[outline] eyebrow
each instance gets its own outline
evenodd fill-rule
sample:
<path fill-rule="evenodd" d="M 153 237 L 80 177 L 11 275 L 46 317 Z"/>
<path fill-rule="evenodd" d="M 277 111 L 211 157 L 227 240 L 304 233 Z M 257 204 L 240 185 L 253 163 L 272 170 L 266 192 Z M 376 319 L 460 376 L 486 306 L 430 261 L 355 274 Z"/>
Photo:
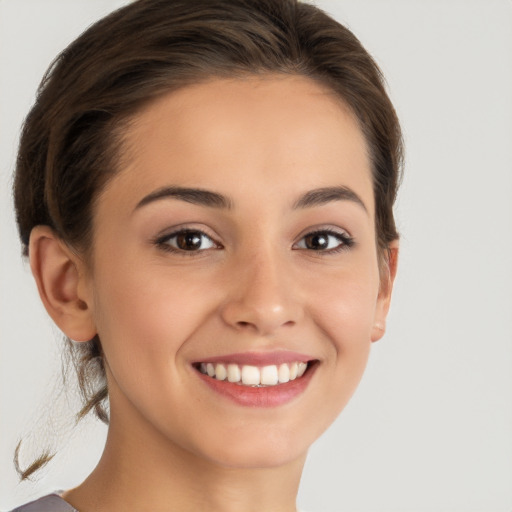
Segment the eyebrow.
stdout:
<path fill-rule="evenodd" d="M 229 198 L 221 194 L 206 189 L 171 186 L 158 189 L 144 197 L 136 206 L 136 210 L 148 204 L 157 201 L 171 198 L 202 206 L 224 209 L 232 209 L 234 205 L 233 201 Z M 369 213 L 363 201 L 354 191 L 347 187 L 343 186 L 337 186 L 335 187 L 325 187 L 316 189 L 309 191 L 303 195 L 293 204 L 292 209 L 296 210 L 308 208 L 316 206 L 321 206 L 334 201 L 350 201 L 362 207 L 364 211 Z"/>
<path fill-rule="evenodd" d="M 158 189 L 146 196 L 137 204 L 136 209 L 158 200 L 173 198 L 197 205 L 225 209 L 231 209 L 233 205 L 232 201 L 226 197 L 218 193 L 198 188 L 192 188 L 171 186 Z"/>
<path fill-rule="evenodd" d="M 347 187 L 343 186 L 337 186 L 335 187 L 325 187 L 309 191 L 299 198 L 293 205 L 293 209 L 300 209 L 324 205 L 330 202 L 337 201 L 350 201 L 362 207 L 367 214 L 368 210 L 362 200 L 354 191 Z"/>

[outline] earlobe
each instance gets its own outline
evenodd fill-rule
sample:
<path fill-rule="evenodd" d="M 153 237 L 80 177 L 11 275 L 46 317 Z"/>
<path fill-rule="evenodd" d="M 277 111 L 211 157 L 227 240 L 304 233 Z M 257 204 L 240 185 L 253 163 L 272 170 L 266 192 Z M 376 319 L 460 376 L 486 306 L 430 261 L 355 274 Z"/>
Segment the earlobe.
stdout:
<path fill-rule="evenodd" d="M 379 293 L 371 336 L 371 342 L 379 341 L 385 333 L 386 327 L 386 320 L 390 304 L 393 286 L 397 270 L 399 246 L 398 240 L 394 240 L 389 246 L 386 259 L 381 270 L 381 281 Z"/>
<path fill-rule="evenodd" d="M 75 341 L 88 341 L 96 335 L 96 331 L 88 298 L 80 296 L 81 280 L 85 279 L 83 272 L 80 272 L 81 261 L 54 232 L 49 226 L 36 226 L 31 233 L 29 247 L 30 266 L 36 282 L 40 296 L 47 311 L 59 328 L 70 338 Z"/>

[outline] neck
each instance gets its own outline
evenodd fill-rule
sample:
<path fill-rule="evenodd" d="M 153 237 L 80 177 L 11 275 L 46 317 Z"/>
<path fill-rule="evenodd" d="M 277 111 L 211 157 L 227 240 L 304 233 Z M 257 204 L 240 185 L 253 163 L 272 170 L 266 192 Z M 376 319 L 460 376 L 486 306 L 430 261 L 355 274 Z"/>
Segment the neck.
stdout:
<path fill-rule="evenodd" d="M 201 510 L 212 512 L 230 512 L 234 511 L 255 512 L 267 511 L 278 512 L 296 512 L 295 500 L 306 455 L 276 467 L 253 468 L 227 467 L 214 461 L 208 460 L 161 437 L 158 433 L 150 436 L 132 428 L 128 430 L 124 421 L 116 421 L 116 416 L 112 415 L 105 450 L 95 470 L 80 486 L 63 494 L 64 499 L 81 512 L 113 512 L 129 510 L 152 510 L 156 512 L 185 512 Z"/>

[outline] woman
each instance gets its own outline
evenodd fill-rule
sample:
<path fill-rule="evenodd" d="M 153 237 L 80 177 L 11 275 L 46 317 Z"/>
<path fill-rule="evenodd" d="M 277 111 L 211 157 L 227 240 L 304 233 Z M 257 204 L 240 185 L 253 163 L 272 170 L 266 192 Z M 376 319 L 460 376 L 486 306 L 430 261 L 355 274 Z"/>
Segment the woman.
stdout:
<path fill-rule="evenodd" d="M 22 132 L 15 182 L 15 197 L 19 230 L 44 305 L 79 360 L 78 372 L 85 400 L 82 417 L 92 410 L 110 426 L 100 464 L 82 484 L 57 496 L 48 497 L 18 510 L 137 510 L 296 510 L 295 499 L 307 450 L 343 409 L 363 374 L 371 343 L 383 337 L 399 245 L 392 212 L 401 164 L 401 130 L 374 61 L 348 30 L 311 5 L 277 0 L 199 1 L 139 0 L 96 23 L 65 50 L 47 74 Z M 46 461 L 44 457 L 22 475 L 26 477 Z"/>

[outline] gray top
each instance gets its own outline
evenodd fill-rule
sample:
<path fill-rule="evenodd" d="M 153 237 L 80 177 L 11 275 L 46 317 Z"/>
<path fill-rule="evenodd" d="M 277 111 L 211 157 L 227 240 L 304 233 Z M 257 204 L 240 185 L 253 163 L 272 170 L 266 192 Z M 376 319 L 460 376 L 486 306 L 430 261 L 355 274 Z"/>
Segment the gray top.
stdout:
<path fill-rule="evenodd" d="M 60 497 L 58 493 L 53 493 L 43 497 L 14 509 L 10 512 L 79 512 Z"/>

